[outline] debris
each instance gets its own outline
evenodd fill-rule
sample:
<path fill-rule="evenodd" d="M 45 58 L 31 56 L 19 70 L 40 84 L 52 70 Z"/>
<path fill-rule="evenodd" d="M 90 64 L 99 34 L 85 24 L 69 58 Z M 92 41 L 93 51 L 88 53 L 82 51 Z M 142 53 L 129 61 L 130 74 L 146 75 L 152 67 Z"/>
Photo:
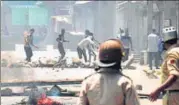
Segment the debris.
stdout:
<path fill-rule="evenodd" d="M 151 79 L 157 79 L 159 77 L 155 74 L 155 70 L 150 71 L 144 70 L 143 70 L 147 77 Z"/>
<path fill-rule="evenodd" d="M 2 59 L 1 62 L 1 67 L 7 67 L 8 63 L 9 62 L 5 59 Z"/>
<path fill-rule="evenodd" d="M 44 97 L 46 98 L 40 98 L 37 103 L 37 105 L 64 105 L 62 103 L 58 102 L 55 101 L 50 98 Z"/>
<path fill-rule="evenodd" d="M 28 101 L 24 98 L 21 100 L 22 101 L 18 103 L 18 102 L 15 104 L 12 105 L 27 105 L 28 103 Z"/>
<path fill-rule="evenodd" d="M 8 88 L 1 90 L 1 96 L 11 96 L 12 94 L 12 90 Z"/>

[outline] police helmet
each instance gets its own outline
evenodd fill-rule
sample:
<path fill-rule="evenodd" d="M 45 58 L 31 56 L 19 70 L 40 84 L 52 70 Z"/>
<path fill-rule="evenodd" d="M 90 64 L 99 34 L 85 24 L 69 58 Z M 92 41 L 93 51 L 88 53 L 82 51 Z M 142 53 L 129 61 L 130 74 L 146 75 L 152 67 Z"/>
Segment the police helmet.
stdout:
<path fill-rule="evenodd" d="M 122 52 L 123 46 L 121 41 L 117 39 L 112 39 L 108 40 L 102 43 L 99 47 L 99 56 L 98 54 L 99 60 L 97 60 L 97 65 L 100 67 L 111 67 L 117 64 L 117 63 L 121 62 L 122 58 Z"/>
<path fill-rule="evenodd" d="M 167 27 L 163 29 L 163 42 L 167 42 L 173 40 L 177 40 L 177 32 L 175 28 L 176 27 L 170 26 L 172 27 Z"/>

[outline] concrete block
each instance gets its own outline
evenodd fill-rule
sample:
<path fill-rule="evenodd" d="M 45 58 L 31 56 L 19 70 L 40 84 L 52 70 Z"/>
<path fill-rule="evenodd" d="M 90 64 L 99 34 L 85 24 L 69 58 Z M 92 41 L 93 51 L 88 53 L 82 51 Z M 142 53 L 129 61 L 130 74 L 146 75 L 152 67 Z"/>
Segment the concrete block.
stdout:
<path fill-rule="evenodd" d="M 147 65 L 148 63 L 148 52 L 146 51 L 141 51 L 140 64 L 143 65 Z"/>
<path fill-rule="evenodd" d="M 53 51 L 54 50 L 54 46 L 52 45 L 47 45 L 46 48 L 47 51 Z"/>
<path fill-rule="evenodd" d="M 15 44 L 15 51 L 18 52 L 24 52 L 24 45 L 22 44 Z"/>

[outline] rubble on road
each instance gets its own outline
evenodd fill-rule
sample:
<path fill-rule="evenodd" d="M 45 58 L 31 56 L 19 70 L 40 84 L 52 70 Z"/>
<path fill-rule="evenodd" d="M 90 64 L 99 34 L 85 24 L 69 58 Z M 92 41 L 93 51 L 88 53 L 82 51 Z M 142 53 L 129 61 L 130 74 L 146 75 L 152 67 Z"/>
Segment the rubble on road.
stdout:
<path fill-rule="evenodd" d="M 18 68 L 25 67 L 30 68 L 43 67 L 41 68 L 46 67 L 52 68 L 56 63 L 57 65 L 59 57 L 56 57 L 42 56 L 38 58 L 37 56 L 37 59 L 33 59 L 33 61 L 32 62 L 28 62 L 22 59 L 17 57 L 15 52 L 9 52 L 5 51 L 7 52 L 2 52 L 1 55 L 1 67 Z M 65 57 L 62 62 L 61 61 L 57 67 L 60 68 L 79 68 L 77 67 L 84 68 L 95 68 L 97 66 L 95 62 L 96 61 L 94 61 L 90 63 L 86 63 L 80 60 L 79 58 L 75 57 Z M 130 67 L 131 64 L 133 63 L 134 57 L 132 54 L 130 57 L 129 55 L 129 60 L 126 61 L 122 63 L 122 65 L 124 69 Z"/>
<path fill-rule="evenodd" d="M 91 63 L 85 63 L 81 62 L 78 58 L 66 58 L 62 60 L 59 64 L 58 63 L 56 59 L 56 56 L 53 60 L 52 58 L 41 57 L 36 61 L 31 62 L 21 61 L 10 63 L 9 62 L 7 59 L 1 59 L 1 67 L 17 68 L 24 67 L 31 68 L 40 67 L 44 68 L 42 67 L 47 67 L 51 68 L 56 64 L 58 64 L 57 67 L 60 68 L 76 68 L 80 67 L 83 68 L 93 68 L 95 67 L 95 63 L 94 62 L 90 64 Z"/>
<path fill-rule="evenodd" d="M 151 79 L 156 79 L 160 78 L 161 74 L 161 71 L 159 70 L 152 70 L 144 69 L 143 71 L 146 75 L 148 77 Z"/>

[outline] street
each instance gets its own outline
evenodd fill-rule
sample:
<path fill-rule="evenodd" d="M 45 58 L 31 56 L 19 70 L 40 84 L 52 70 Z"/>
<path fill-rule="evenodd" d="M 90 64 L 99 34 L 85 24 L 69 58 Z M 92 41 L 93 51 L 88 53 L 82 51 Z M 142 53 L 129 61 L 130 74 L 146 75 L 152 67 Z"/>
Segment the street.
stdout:
<path fill-rule="evenodd" d="M 115 65 L 109 64 L 118 69 L 122 68 L 122 75 L 128 77 L 132 80 L 135 89 L 138 94 L 141 105 L 162 105 L 162 96 L 155 102 L 150 102 L 148 97 L 155 89 L 162 90 L 167 93 L 169 88 L 173 92 L 178 91 L 178 87 L 173 87 L 176 73 L 174 69 L 178 68 L 178 48 L 176 51 L 176 58 L 172 47 L 177 47 L 177 40 L 179 44 L 179 0 L 168 1 L 166 0 L 158 1 L 160 0 L 139 0 L 135 1 L 127 0 L 128 1 L 120 0 L 109 1 L 103 0 L 70 0 L 41 0 L 43 1 L 29 0 L 20 1 L 12 0 L 2 0 L 1 3 L 1 105 L 14 105 L 25 99 L 27 103 L 27 99 L 31 96 L 36 99 L 43 94 L 42 91 L 55 100 L 64 103 L 64 105 L 76 105 L 76 104 L 81 87 L 81 82 L 88 76 L 94 73 L 96 67 L 103 68 L 101 65 L 95 62 L 99 60 L 103 63 L 115 63 Z M 112 43 L 113 39 L 114 39 L 121 43 Z M 160 87 L 161 80 L 166 82 Z M 54 92 L 52 87 L 55 87 L 57 94 L 52 92 Z M 167 81 L 160 77 L 167 77 Z M 114 82 L 117 87 L 120 81 L 120 79 L 118 83 Z M 103 88 L 102 86 L 102 93 L 106 93 Z M 107 92 L 111 93 L 109 89 L 107 87 Z M 89 82 L 95 83 L 93 79 Z M 110 102 L 108 97 L 106 102 Z M 172 55 L 170 60 L 170 51 Z M 169 59 L 171 63 L 167 63 Z"/>
<path fill-rule="evenodd" d="M 50 68 L 34 68 L 36 69 L 30 68 L 20 69 L 14 68 L 9 69 L 1 68 L 1 81 L 4 82 L 15 82 L 19 81 L 23 82 L 28 81 L 53 81 L 72 80 L 81 80 L 90 74 L 94 72 L 94 70 L 93 69 L 77 68 L 66 68 L 63 70 L 60 69 L 60 70 L 57 69 L 53 70 Z M 134 69 L 136 70 L 130 69 L 123 70 L 123 73 L 128 76 L 132 79 L 135 86 L 138 85 L 142 85 L 142 90 L 136 90 L 140 93 L 143 93 L 148 94 L 158 86 L 159 86 L 160 82 L 160 80 L 158 79 L 151 79 L 148 77 L 146 75 L 143 71 L 144 67 L 134 63 L 134 64 L 130 65 L 133 66 L 137 69 Z M 10 105 L 17 102 L 20 102 L 21 99 L 23 99 L 23 96 L 15 96 L 11 97 L 1 97 L 1 99 L 2 105 Z M 53 97 L 59 101 L 66 103 L 74 103 L 77 101 L 77 97 Z M 65 89 L 73 91 L 80 91 L 80 84 L 78 85 L 58 85 L 63 89 Z M 153 103 L 151 102 L 147 99 L 140 99 L 141 105 L 162 105 L 162 100 L 160 99 Z M 8 87 L 9 88 L 11 89 L 15 92 L 22 91 L 24 87 Z M 39 86 L 42 87 L 47 87 L 49 90 L 52 86 L 48 85 L 50 86 Z M 7 87 L 1 87 L 1 90 L 7 88 Z M 28 79 L 27 77 L 28 75 Z"/>

